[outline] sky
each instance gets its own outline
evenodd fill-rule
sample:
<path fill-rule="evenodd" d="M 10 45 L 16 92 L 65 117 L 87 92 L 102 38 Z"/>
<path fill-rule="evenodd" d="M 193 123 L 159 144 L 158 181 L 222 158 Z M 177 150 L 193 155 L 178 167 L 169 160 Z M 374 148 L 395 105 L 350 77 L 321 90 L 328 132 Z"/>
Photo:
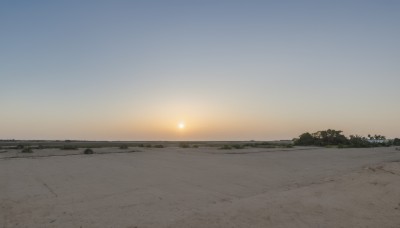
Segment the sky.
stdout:
<path fill-rule="evenodd" d="M 381 134 L 389 138 L 400 137 L 400 1 L 300 1 L 210 0 L 87 1 L 15 1 L 1 0 L 0 5 L 0 139 L 70 139 L 93 140 L 261 140 L 292 139 L 302 133 L 328 129 L 343 130 L 345 134 Z"/>

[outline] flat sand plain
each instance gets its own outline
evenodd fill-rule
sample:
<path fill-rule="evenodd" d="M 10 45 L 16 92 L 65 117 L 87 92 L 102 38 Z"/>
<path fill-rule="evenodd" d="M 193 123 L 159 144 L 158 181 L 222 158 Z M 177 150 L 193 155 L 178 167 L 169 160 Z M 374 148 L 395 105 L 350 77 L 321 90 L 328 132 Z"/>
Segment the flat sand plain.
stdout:
<path fill-rule="evenodd" d="M 400 227 L 400 152 L 393 147 L 385 148 L 349 149 L 299 147 L 284 149 L 273 148 L 269 149 L 257 148 L 234 150 L 220 150 L 213 148 L 186 148 L 169 147 L 160 149 L 152 148 L 131 148 L 125 151 L 115 148 L 94 149 L 99 154 L 81 155 L 82 150 L 66 151 L 55 149 L 36 150 L 33 154 L 22 154 L 10 149 L 0 154 L 0 227 L 138 227 L 311 227 Z"/>

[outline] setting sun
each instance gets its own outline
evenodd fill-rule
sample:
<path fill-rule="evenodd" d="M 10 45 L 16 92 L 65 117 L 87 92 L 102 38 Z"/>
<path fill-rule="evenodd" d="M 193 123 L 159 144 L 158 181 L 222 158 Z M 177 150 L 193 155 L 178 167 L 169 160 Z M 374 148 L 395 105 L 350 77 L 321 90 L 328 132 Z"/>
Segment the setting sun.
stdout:
<path fill-rule="evenodd" d="M 180 129 L 184 129 L 185 127 L 185 126 L 184 122 L 180 122 L 178 125 L 179 130 Z"/>

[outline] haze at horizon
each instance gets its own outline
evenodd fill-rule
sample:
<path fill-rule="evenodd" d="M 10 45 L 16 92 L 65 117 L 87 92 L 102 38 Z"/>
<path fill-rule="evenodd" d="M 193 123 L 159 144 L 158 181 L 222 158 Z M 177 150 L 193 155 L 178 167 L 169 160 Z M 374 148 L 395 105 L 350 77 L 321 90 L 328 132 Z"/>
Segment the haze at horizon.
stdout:
<path fill-rule="evenodd" d="M 2 87 L 0 91 L 0 138 L 12 139 L 161 140 L 258 140 L 291 139 L 306 131 L 312 132 L 330 128 L 341 130 L 346 134 L 381 134 L 391 138 L 400 136 L 400 107 L 397 103 L 400 96 L 400 2 L 392 1 L 170 1 L 37 1 L 2 1 L 0 5 L 0 78 Z M 185 123 L 184 130 L 177 127 L 180 121 Z"/>

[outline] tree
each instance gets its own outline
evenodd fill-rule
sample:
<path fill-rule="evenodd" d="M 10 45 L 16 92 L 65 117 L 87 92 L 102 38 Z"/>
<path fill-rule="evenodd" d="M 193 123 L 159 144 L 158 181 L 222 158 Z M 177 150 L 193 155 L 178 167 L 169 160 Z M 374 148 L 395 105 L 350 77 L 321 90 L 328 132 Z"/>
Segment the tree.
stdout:
<path fill-rule="evenodd" d="M 400 145 L 400 140 L 399 138 L 389 141 L 391 142 L 383 141 L 387 138 L 384 136 L 375 134 L 374 136 L 368 133 L 368 138 L 357 135 L 350 135 L 349 138 L 343 135 L 341 130 L 327 129 L 329 130 L 319 131 L 311 134 L 307 132 L 300 135 L 299 138 L 294 140 L 294 145 L 302 145 L 306 146 L 309 145 L 322 146 L 337 145 L 341 147 L 365 147 L 384 146 L 388 146 L 392 144 L 395 145 Z"/>
<path fill-rule="evenodd" d="M 395 138 L 393 141 L 393 145 L 400 146 L 400 138 Z"/>
<path fill-rule="evenodd" d="M 368 140 L 367 138 L 361 136 L 355 135 L 350 135 L 349 138 L 350 136 L 349 142 L 352 147 L 369 147 L 371 144 Z"/>
<path fill-rule="evenodd" d="M 295 144 L 298 145 L 314 145 L 315 141 L 314 143 L 314 137 L 308 132 L 301 134 L 298 139 L 295 140 Z"/>
<path fill-rule="evenodd" d="M 375 133 L 374 138 L 376 140 L 386 140 L 386 137 L 381 135 L 376 135 Z"/>
<path fill-rule="evenodd" d="M 325 145 L 330 145 L 347 144 L 348 140 L 343 134 L 342 136 L 342 131 L 339 130 L 339 131 L 331 129 L 329 129 L 325 131 L 319 131 L 312 134 L 312 135 L 314 138 L 315 143 L 318 145 L 324 146 Z"/>

